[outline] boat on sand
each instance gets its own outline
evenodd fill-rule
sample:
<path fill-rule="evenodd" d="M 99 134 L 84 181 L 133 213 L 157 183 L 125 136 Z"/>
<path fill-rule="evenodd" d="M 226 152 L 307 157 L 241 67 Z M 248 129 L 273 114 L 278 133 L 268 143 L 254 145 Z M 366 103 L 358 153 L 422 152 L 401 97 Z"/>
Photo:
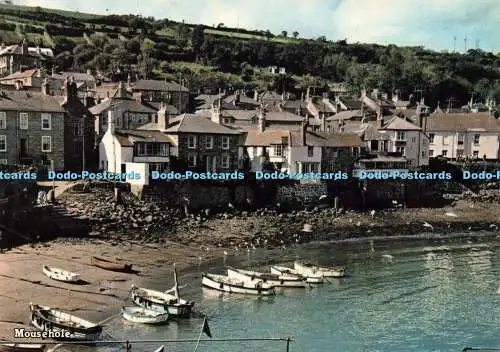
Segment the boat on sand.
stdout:
<path fill-rule="evenodd" d="M 92 256 L 94 257 L 91 257 L 91 265 L 98 267 L 102 269 L 113 271 L 124 272 L 131 272 L 132 270 L 132 264 L 119 263 L 96 257 Z"/>
<path fill-rule="evenodd" d="M 247 270 L 230 268 L 231 269 L 227 269 L 228 277 L 254 283 L 261 281 L 275 287 L 285 287 L 306 288 L 306 282 L 302 277 L 296 276 L 266 273 L 259 272 Z"/>
<path fill-rule="evenodd" d="M 43 267 L 43 271 L 45 275 L 54 280 L 70 283 L 75 283 L 79 281 L 80 279 L 80 275 L 72 272 L 57 268 L 44 265 Z"/>
<path fill-rule="evenodd" d="M 270 295 L 274 295 L 275 291 L 273 286 L 264 282 L 260 280 L 256 282 L 247 281 L 238 279 L 231 278 L 227 276 L 207 273 L 202 273 L 202 285 L 208 288 L 214 289 L 220 291 L 231 293 L 247 294 L 268 296 Z"/>
<path fill-rule="evenodd" d="M 149 324 L 158 324 L 165 323 L 169 317 L 168 313 L 163 313 L 143 308 L 141 307 L 134 306 L 130 307 L 122 307 L 121 312 L 123 318 L 128 321 L 136 323 Z"/>

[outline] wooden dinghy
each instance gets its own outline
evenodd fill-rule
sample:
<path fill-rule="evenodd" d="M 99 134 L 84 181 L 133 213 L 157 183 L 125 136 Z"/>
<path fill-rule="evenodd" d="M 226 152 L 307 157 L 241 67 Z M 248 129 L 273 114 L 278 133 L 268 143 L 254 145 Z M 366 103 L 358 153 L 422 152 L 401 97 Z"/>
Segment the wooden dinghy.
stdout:
<path fill-rule="evenodd" d="M 41 352 L 45 351 L 45 345 L 41 344 L 27 344 L 9 343 L 5 343 L 0 341 L 0 352 Z"/>
<path fill-rule="evenodd" d="M 289 268 L 285 266 L 272 266 L 270 270 L 272 274 L 285 275 L 295 275 L 301 277 L 303 277 L 307 283 L 314 283 L 319 284 L 324 282 L 324 280 L 323 276 L 320 272 L 316 273 L 311 273 L 307 276 L 299 274 L 296 269 Z"/>
<path fill-rule="evenodd" d="M 283 275 L 279 275 L 246 270 L 240 269 L 235 269 L 231 268 L 227 269 L 228 277 L 240 280 L 248 281 L 254 283 L 261 281 L 275 287 L 288 287 L 305 288 L 306 286 L 305 280 L 301 277 L 297 276 Z"/>
<path fill-rule="evenodd" d="M 144 308 L 162 313 L 167 313 L 173 317 L 186 318 L 190 317 L 192 309 L 195 303 L 181 298 L 180 297 L 179 287 L 177 277 L 177 273 L 174 267 L 174 286 L 169 290 L 163 292 L 142 288 L 132 285 L 131 293 L 132 295 L 132 301 L 137 305 Z"/>
<path fill-rule="evenodd" d="M 111 261 L 96 257 L 91 257 L 91 265 L 107 270 L 113 271 L 124 272 L 131 272 L 132 270 L 132 264 L 127 264 L 119 263 Z"/>
<path fill-rule="evenodd" d="M 72 272 L 57 268 L 44 265 L 43 267 L 43 271 L 45 275 L 54 280 L 60 281 L 63 282 L 74 283 L 78 282 L 80 279 L 80 275 Z"/>
<path fill-rule="evenodd" d="M 260 280 L 256 283 L 248 281 L 231 278 L 227 276 L 223 275 L 219 275 L 206 273 L 202 273 L 202 285 L 206 287 L 225 292 L 233 293 L 248 294 L 269 296 L 270 295 L 274 295 L 275 293 L 274 287 L 270 284 L 264 283 Z"/>
<path fill-rule="evenodd" d="M 31 322 L 37 329 L 51 333 L 49 337 L 59 340 L 95 340 L 101 337 L 102 330 L 102 326 L 98 325 L 55 308 L 45 307 L 34 304 L 30 304 L 31 316 Z M 63 333 L 69 332 L 68 337 Z"/>
<path fill-rule="evenodd" d="M 308 262 L 296 261 L 294 264 L 294 269 L 300 274 L 305 276 L 314 275 L 320 273 L 325 277 L 336 278 L 343 277 L 345 274 L 345 267 L 326 267 L 314 265 Z"/>
<path fill-rule="evenodd" d="M 123 318 L 128 321 L 136 323 L 149 324 L 159 324 L 167 322 L 169 317 L 168 313 L 163 313 L 147 309 L 140 307 L 132 306 L 134 307 L 122 307 L 121 312 Z"/>

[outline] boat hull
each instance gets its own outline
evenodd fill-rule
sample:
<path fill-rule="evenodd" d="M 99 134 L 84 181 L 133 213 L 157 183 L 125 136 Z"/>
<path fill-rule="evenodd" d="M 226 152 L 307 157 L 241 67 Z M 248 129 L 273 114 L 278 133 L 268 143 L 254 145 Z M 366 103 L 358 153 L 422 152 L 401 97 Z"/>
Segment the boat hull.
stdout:
<path fill-rule="evenodd" d="M 101 339 L 102 327 L 91 322 L 69 314 L 59 310 L 35 305 L 31 305 L 31 322 L 33 326 L 42 331 L 45 331 L 51 334 L 50 337 L 56 340 L 77 340 L 81 341 L 96 340 Z"/>
<path fill-rule="evenodd" d="M 168 313 L 161 313 L 153 311 L 146 310 L 145 308 L 131 307 L 124 307 L 121 312 L 124 319 L 131 322 L 135 323 L 146 324 L 161 324 L 167 322 L 169 317 Z"/>
<path fill-rule="evenodd" d="M 311 284 L 320 284 L 324 282 L 323 275 L 320 274 L 310 275 L 309 276 L 305 275 L 298 274 L 298 272 L 294 269 L 289 268 L 285 267 L 276 266 L 272 266 L 270 270 L 272 274 L 285 275 L 295 275 L 304 278 L 305 282 Z"/>
<path fill-rule="evenodd" d="M 305 281 L 298 277 L 293 277 L 289 276 L 288 278 L 279 276 L 275 279 L 269 278 L 259 274 L 263 273 L 241 271 L 232 269 L 227 269 L 228 277 L 237 279 L 249 282 L 255 284 L 261 281 L 275 287 L 284 287 L 305 288 L 306 286 Z"/>
<path fill-rule="evenodd" d="M 79 281 L 80 279 L 80 275 L 78 274 L 72 273 L 61 269 L 48 267 L 49 266 L 43 266 L 43 271 L 45 275 L 52 279 L 57 281 L 71 283 L 75 283 Z"/>
<path fill-rule="evenodd" d="M 215 276 L 211 276 L 210 274 L 202 274 L 202 286 L 224 292 L 242 294 L 246 294 L 266 296 L 275 295 L 274 288 L 269 286 L 259 287 L 259 285 L 255 283 L 254 287 L 250 287 L 249 283 L 242 281 L 241 284 L 242 285 L 230 284 L 226 282 L 218 281 Z"/>
<path fill-rule="evenodd" d="M 332 268 L 317 266 L 303 263 L 299 262 L 294 262 L 294 269 L 300 274 L 306 276 L 314 276 L 320 274 L 326 278 L 339 278 L 345 276 L 345 269 L 341 267 L 336 268 L 332 267 Z"/>
<path fill-rule="evenodd" d="M 105 260 L 101 258 L 93 257 L 91 257 L 91 265 L 98 267 L 102 269 L 112 271 L 123 272 L 128 273 L 132 271 L 132 264 L 125 264 L 117 263 Z"/>
<path fill-rule="evenodd" d="M 0 344 L 0 352 L 42 352 L 45 350 L 45 346 L 41 344 L 21 344 L 10 343 L 6 344 L 3 344 L 5 345 Z"/>
<path fill-rule="evenodd" d="M 154 296 L 154 290 L 147 290 L 153 293 L 153 298 L 149 295 L 143 294 L 142 290 L 132 289 L 132 299 L 133 303 L 140 307 L 161 313 L 167 313 L 172 317 L 185 318 L 189 318 L 191 314 L 194 303 L 190 302 L 185 304 L 181 303 L 170 303 L 162 298 L 158 298 Z M 163 293 L 157 292 L 161 295 Z"/>

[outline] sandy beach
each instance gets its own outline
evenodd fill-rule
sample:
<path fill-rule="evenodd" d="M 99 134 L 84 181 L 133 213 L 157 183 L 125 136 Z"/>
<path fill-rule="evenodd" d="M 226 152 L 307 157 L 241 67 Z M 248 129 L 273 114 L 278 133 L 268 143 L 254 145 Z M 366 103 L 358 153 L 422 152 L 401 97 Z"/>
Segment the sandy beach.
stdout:
<path fill-rule="evenodd" d="M 0 316 L 0 338 L 13 339 L 13 328 L 29 324 L 29 302 L 62 308 L 84 318 L 99 322 L 118 312 L 128 295 L 132 283 L 140 284 L 141 280 L 152 280 L 155 271 L 162 270 L 166 272 L 172 270 L 174 262 L 179 270 L 199 262 L 201 258 L 208 260 L 221 255 L 220 249 L 214 248 L 210 252 L 205 249 L 195 248 L 173 243 L 165 243 L 161 245 L 144 245 L 136 244 L 112 245 L 99 240 L 76 243 L 60 241 L 37 245 L 34 249 L 28 244 L 0 254 L 0 305 L 2 309 Z M 52 280 L 42 273 L 42 265 L 48 265 L 79 273 L 88 284 L 77 285 L 64 283 Z M 94 255 L 118 261 L 133 263 L 136 274 L 131 274 L 107 271 L 90 265 L 90 257 Z M 164 289 L 169 289 L 174 279 L 170 277 Z"/>

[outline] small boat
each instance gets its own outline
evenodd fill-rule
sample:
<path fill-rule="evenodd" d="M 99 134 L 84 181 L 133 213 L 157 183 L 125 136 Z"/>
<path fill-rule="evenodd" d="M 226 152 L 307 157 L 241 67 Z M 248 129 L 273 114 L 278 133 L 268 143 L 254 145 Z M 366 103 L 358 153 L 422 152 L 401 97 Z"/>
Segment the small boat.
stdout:
<path fill-rule="evenodd" d="M 20 344 L 16 343 L 2 342 L 0 340 L 0 352 L 41 352 L 45 351 L 45 345 L 41 344 Z"/>
<path fill-rule="evenodd" d="M 54 280 L 71 283 L 75 283 L 79 281 L 80 279 L 80 275 L 72 272 L 57 268 L 44 265 L 43 268 L 43 272 L 50 278 Z"/>
<path fill-rule="evenodd" d="M 323 275 L 323 277 L 331 277 L 336 278 L 345 276 L 345 267 L 326 267 L 314 265 L 306 262 L 296 261 L 294 264 L 294 269 L 300 274 L 306 276 L 315 275 L 319 273 Z"/>
<path fill-rule="evenodd" d="M 303 278 L 298 276 L 282 275 L 281 274 L 277 275 L 268 273 L 263 273 L 259 272 L 240 269 L 234 269 L 230 268 L 232 269 L 227 269 L 228 277 L 240 280 L 248 281 L 254 283 L 254 284 L 260 281 L 276 287 L 290 287 L 305 288 L 306 284 Z"/>
<path fill-rule="evenodd" d="M 174 279 L 175 283 L 173 288 L 167 291 L 163 292 L 142 288 L 132 285 L 131 293 L 132 295 L 132 301 L 137 305 L 144 308 L 162 313 L 167 313 L 173 317 L 190 317 L 192 309 L 195 303 L 184 299 L 180 298 L 179 288 L 177 278 L 177 273 L 174 268 Z"/>
<path fill-rule="evenodd" d="M 154 311 L 140 307 L 134 307 L 122 307 L 121 312 L 123 318 L 131 322 L 137 323 L 148 324 L 158 324 L 165 323 L 168 319 L 169 316 L 168 313 L 162 313 Z"/>
<path fill-rule="evenodd" d="M 107 270 L 113 271 L 126 272 L 131 272 L 132 270 L 132 264 L 127 264 L 119 263 L 111 261 L 96 257 L 91 257 L 91 265 Z"/>
<path fill-rule="evenodd" d="M 164 352 L 165 348 L 165 346 L 163 345 L 161 346 L 154 351 L 155 352 Z"/>
<path fill-rule="evenodd" d="M 102 330 L 102 326 L 75 316 L 55 308 L 45 307 L 34 304 L 30 304 L 31 316 L 31 322 L 38 330 L 49 332 L 49 337 L 58 340 L 95 340 L 101 337 Z"/>
<path fill-rule="evenodd" d="M 311 273 L 307 276 L 299 274 L 295 269 L 290 268 L 283 266 L 272 266 L 270 270 L 272 274 L 285 275 L 295 275 L 299 277 L 301 277 L 305 279 L 306 283 L 323 283 L 324 281 L 323 275 L 320 272 L 316 273 Z"/>
<path fill-rule="evenodd" d="M 255 283 L 248 281 L 231 278 L 227 276 L 223 275 L 219 275 L 206 273 L 202 273 L 202 285 L 206 287 L 225 292 L 245 294 L 263 295 L 267 296 L 276 294 L 275 293 L 274 287 L 260 280 Z"/>

